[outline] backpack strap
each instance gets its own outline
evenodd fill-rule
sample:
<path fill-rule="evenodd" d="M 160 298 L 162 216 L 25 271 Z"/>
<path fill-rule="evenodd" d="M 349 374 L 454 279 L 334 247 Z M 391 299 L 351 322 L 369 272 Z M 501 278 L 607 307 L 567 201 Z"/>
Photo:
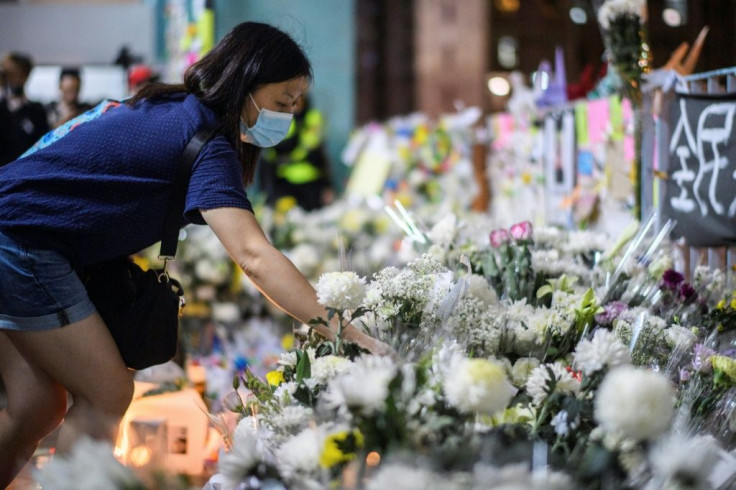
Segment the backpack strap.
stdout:
<path fill-rule="evenodd" d="M 168 202 L 164 223 L 159 259 L 167 261 L 175 259 L 182 216 L 184 212 L 185 201 L 191 175 L 192 167 L 203 147 L 215 134 L 215 129 L 201 129 L 189 141 L 182 155 L 180 164 L 177 169 L 173 184 L 173 189 Z"/>

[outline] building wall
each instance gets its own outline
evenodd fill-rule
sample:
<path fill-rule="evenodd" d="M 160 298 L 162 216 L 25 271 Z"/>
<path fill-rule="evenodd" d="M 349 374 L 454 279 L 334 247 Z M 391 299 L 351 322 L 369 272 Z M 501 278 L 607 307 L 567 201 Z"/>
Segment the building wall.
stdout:
<path fill-rule="evenodd" d="M 29 54 L 36 64 L 109 64 L 113 62 L 122 46 L 127 45 L 134 54 L 141 55 L 147 63 L 155 60 L 156 26 L 153 2 L 128 1 L 74 2 L 62 1 L 30 2 L 22 1 L 14 3 L 0 3 L 0 53 L 17 50 Z"/>
<path fill-rule="evenodd" d="M 239 22 L 256 21 L 269 23 L 289 33 L 305 50 L 313 65 L 314 81 L 311 93 L 315 106 L 324 112 L 327 122 L 327 147 L 334 171 L 337 186 L 341 189 L 347 176 L 344 166 L 340 164 L 340 155 L 348 139 L 355 120 L 355 41 L 354 0 L 220 0 L 215 3 L 218 40 Z"/>

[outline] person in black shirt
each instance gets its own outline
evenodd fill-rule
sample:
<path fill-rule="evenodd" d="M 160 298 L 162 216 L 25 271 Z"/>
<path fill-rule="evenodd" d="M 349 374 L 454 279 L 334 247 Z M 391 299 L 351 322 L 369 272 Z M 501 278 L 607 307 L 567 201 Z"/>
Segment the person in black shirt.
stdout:
<path fill-rule="evenodd" d="M 1 64 L 3 75 L 3 85 L 0 89 L 0 150 L 0 167 L 15 160 L 29 148 L 42 136 L 49 131 L 49 127 L 45 108 L 41 103 L 28 100 L 24 92 L 24 87 L 33 67 L 31 59 L 27 56 L 16 53 L 10 53 L 4 57 Z"/>

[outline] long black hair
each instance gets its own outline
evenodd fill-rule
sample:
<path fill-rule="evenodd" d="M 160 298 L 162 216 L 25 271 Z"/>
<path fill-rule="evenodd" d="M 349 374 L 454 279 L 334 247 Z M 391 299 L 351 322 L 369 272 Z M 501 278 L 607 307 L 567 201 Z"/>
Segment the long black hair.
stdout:
<path fill-rule="evenodd" d="M 233 144 L 240 156 L 245 185 L 252 182 L 260 148 L 240 141 L 239 120 L 248 94 L 265 84 L 283 82 L 303 76 L 312 81 L 313 75 L 311 65 L 303 50 L 289 35 L 274 27 L 263 23 L 245 22 L 233 28 L 212 50 L 186 70 L 183 84 L 148 83 L 127 103 L 132 106 L 144 99 L 150 99 L 182 92 L 192 93 L 219 116 L 222 122 L 221 130 Z"/>

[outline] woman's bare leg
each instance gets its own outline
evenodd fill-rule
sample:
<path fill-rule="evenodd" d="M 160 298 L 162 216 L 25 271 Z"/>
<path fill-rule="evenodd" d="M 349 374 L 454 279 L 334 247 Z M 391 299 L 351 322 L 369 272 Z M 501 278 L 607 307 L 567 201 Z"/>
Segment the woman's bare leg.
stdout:
<path fill-rule="evenodd" d="M 119 423 L 131 400 L 133 392 L 133 381 L 108 330 L 100 316 L 96 313 L 85 319 L 58 329 L 35 332 L 7 332 L 9 338 L 24 357 L 37 366 L 72 394 L 73 403 L 68 411 L 59 435 L 57 449 L 63 453 L 68 451 L 80 436 L 86 435 L 96 439 L 103 439 L 114 442 Z"/>
<path fill-rule="evenodd" d="M 61 423 L 67 408 L 67 394 L 63 387 L 37 367 L 29 363 L 19 352 L 4 333 L 0 330 L 0 373 L 6 389 L 8 400 L 7 405 L 0 413 L 0 488 L 6 488 L 33 454 L 42 438 L 49 434 Z"/>

